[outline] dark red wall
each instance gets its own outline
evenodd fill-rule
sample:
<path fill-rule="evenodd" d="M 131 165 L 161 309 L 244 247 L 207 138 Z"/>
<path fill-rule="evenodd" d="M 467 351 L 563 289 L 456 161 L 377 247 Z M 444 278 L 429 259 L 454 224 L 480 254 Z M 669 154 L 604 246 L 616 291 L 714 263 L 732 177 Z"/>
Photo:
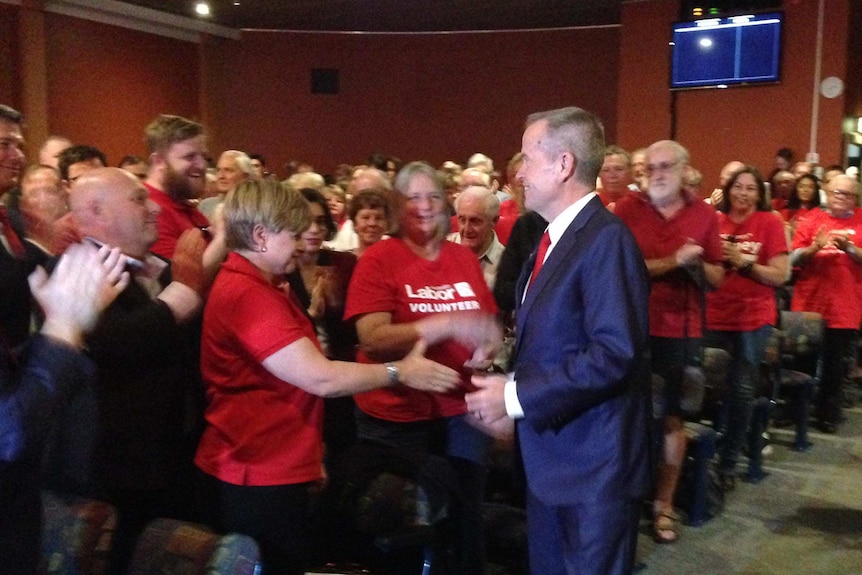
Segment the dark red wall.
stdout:
<path fill-rule="evenodd" d="M 329 171 L 340 162 L 359 163 L 374 151 L 384 151 L 405 160 L 426 159 L 437 165 L 448 159 L 462 161 L 479 150 L 494 158 L 501 167 L 504 160 L 519 150 L 523 121 L 529 112 L 576 104 L 597 114 L 606 121 L 609 139 L 615 138 L 618 27 L 600 29 L 529 33 L 406 35 L 365 35 L 244 32 L 240 42 L 215 41 L 207 46 L 208 110 L 210 121 L 219 128 L 213 144 L 217 149 L 234 148 L 258 151 L 267 156 L 271 167 L 278 169 L 289 159 L 307 160 L 320 171 Z M 339 95 L 311 95 L 309 71 L 313 68 L 338 68 L 340 80 Z"/>
<path fill-rule="evenodd" d="M 76 142 L 96 145 L 108 155 L 109 162 L 116 164 L 124 154 L 146 155 L 142 129 L 159 113 L 172 113 L 194 118 L 199 116 L 199 81 L 198 50 L 195 44 L 74 18 L 48 14 L 46 20 L 48 43 L 48 74 L 50 130 L 65 135 Z"/>
<path fill-rule="evenodd" d="M 20 95 L 16 87 L 16 79 L 18 75 L 17 63 L 19 58 L 17 41 L 18 31 L 17 22 L 18 8 L 7 4 L 0 4 L 0 103 L 16 107 L 20 107 L 19 99 Z"/>
<path fill-rule="evenodd" d="M 849 72 L 846 79 L 847 89 L 847 100 L 846 113 L 850 118 L 862 117 L 862 76 L 859 72 L 862 68 L 862 2 L 851 2 L 850 32 L 849 32 L 847 45 L 848 63 L 847 68 Z"/>
<path fill-rule="evenodd" d="M 18 99 L 19 95 L 15 85 L 15 79 L 19 76 L 16 64 L 18 60 L 18 8 L 7 4 L 0 4 L 0 103 L 15 107 L 20 106 Z"/>

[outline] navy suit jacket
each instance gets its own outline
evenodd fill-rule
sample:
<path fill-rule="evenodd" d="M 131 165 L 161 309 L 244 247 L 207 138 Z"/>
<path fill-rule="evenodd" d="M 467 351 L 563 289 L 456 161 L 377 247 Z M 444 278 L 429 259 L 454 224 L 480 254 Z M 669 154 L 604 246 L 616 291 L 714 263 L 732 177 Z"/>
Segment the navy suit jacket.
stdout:
<path fill-rule="evenodd" d="M 641 497 L 647 493 L 649 482 L 650 397 L 649 392 L 648 323 L 649 277 L 640 251 L 628 228 L 595 197 L 582 209 L 554 247 L 532 285 L 522 298 L 536 255 L 532 255 L 524 267 L 517 287 L 517 340 L 515 350 L 515 375 L 517 394 L 526 416 L 516 424 L 529 488 L 545 505 L 563 505 Z"/>

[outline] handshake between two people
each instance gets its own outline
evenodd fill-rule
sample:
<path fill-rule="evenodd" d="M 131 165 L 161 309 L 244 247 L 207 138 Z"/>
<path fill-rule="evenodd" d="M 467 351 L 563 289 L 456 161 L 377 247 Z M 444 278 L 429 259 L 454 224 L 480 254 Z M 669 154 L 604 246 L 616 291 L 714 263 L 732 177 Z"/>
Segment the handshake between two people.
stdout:
<path fill-rule="evenodd" d="M 503 398 L 503 391 L 507 377 L 503 375 L 492 373 L 490 370 L 503 342 L 503 328 L 495 316 L 480 312 L 461 313 L 453 312 L 426 317 L 417 324 L 421 345 L 432 345 L 448 339 L 455 340 L 473 353 L 463 367 L 473 370 L 471 382 L 474 389 L 466 394 L 467 412 L 468 422 L 489 435 L 496 437 L 507 438 L 513 434 L 514 420 L 507 415 Z M 429 390 L 440 392 L 452 391 L 461 385 L 456 370 L 451 370 L 456 380 L 444 388 Z"/>

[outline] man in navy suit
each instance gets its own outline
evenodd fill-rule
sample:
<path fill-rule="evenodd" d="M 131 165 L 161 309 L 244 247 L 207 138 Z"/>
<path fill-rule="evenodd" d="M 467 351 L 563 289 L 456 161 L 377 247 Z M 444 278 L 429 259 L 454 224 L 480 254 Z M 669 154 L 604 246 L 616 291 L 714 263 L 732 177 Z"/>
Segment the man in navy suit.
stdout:
<path fill-rule="evenodd" d="M 578 108 L 572 107 L 529 115 L 522 143 L 524 162 L 517 176 L 525 187 L 526 205 L 548 221 L 549 245 L 542 261 L 534 253 L 523 269 L 516 293 L 517 340 L 514 353 L 514 373 L 507 376 L 475 376 L 472 381 L 480 389 L 467 396 L 468 409 L 479 424 L 504 433 L 514 419 L 528 482 L 528 532 L 531 572 L 544 575 L 621 575 L 633 572 L 640 505 L 649 485 L 650 410 L 647 318 L 649 281 L 641 253 L 627 227 L 604 207 L 593 188 L 604 159 L 603 127 L 596 117 Z"/>

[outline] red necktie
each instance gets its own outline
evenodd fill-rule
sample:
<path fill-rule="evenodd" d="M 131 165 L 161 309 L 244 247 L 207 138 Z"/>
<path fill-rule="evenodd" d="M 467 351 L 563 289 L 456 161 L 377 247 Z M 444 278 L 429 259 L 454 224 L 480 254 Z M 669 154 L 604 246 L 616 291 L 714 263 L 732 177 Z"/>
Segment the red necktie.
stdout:
<path fill-rule="evenodd" d="M 537 276 L 542 266 L 551 243 L 550 237 L 548 231 L 546 230 L 540 240 L 537 252 L 537 254 L 530 280 L 528 284 L 528 288 L 530 287 Z"/>
<path fill-rule="evenodd" d="M 23 259 L 25 255 L 25 249 L 20 239 L 12 227 L 5 207 L 0 207 L 0 225 L 2 225 L 2 233 L 6 240 L 12 255 L 17 259 Z"/>

